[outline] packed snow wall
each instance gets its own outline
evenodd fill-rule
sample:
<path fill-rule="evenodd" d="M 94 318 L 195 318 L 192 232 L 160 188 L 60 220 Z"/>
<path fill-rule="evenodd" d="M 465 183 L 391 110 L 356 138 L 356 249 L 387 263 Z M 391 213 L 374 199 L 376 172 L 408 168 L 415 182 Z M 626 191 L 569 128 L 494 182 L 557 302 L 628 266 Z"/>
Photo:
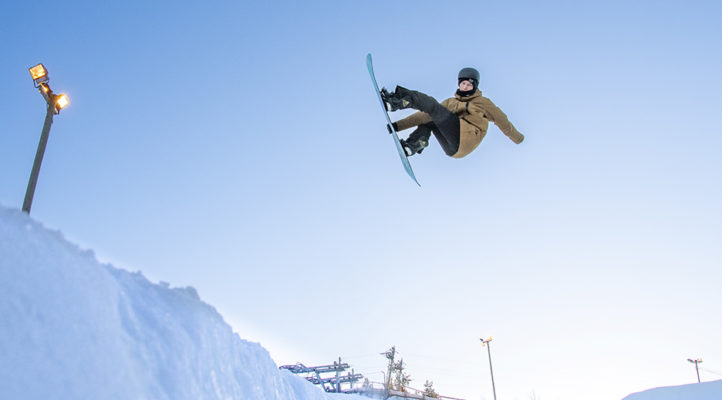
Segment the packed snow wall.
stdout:
<path fill-rule="evenodd" d="M 66 240 L 59 232 L 48 230 L 22 212 L 0 207 L 0 366 L 0 398 L 5 399 L 272 399 L 327 399 L 331 396 L 298 377 L 279 370 L 264 347 L 241 339 L 214 308 L 201 301 L 194 288 L 171 288 L 167 285 L 150 283 L 141 273 L 132 273 L 99 263 L 92 252 L 80 249 Z"/>

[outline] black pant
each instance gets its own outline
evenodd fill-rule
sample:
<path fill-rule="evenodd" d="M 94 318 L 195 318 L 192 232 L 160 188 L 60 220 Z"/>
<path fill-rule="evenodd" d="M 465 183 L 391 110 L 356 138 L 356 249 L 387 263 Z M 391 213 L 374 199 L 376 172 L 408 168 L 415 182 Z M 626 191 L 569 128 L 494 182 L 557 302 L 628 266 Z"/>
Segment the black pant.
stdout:
<path fill-rule="evenodd" d="M 460 140 L 460 121 L 458 117 L 440 104 L 432 97 L 420 92 L 406 89 L 402 87 L 396 87 L 396 94 L 409 99 L 410 103 L 410 107 L 429 114 L 432 118 L 432 122 L 421 125 L 409 135 L 408 140 L 409 142 L 417 140 L 422 137 L 428 140 L 432 132 L 444 151 L 448 156 L 452 156 L 458 151 Z"/>

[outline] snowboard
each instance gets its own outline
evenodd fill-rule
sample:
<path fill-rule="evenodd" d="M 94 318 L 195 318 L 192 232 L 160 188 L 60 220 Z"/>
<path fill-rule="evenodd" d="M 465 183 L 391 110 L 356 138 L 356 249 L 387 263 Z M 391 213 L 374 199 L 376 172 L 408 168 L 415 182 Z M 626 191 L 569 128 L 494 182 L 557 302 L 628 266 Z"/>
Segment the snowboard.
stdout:
<path fill-rule="evenodd" d="M 366 58 L 366 63 L 374 88 L 375 92 L 387 121 L 388 125 L 391 126 L 392 134 L 393 139 L 398 153 L 401 159 L 401 161 L 407 173 L 417 185 L 421 186 L 416 177 L 406 154 L 401 144 L 397 133 L 394 128 L 390 118 L 380 94 L 380 90 L 374 73 L 371 54 L 369 53 Z"/>

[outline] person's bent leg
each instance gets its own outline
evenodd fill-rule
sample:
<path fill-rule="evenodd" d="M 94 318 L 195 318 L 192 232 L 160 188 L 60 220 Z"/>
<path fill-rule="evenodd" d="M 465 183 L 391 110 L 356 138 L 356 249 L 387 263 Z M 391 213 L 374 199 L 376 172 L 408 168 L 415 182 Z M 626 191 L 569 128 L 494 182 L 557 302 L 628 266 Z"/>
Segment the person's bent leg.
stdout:
<path fill-rule="evenodd" d="M 452 117 L 444 119 L 438 123 L 434 123 L 431 131 L 434 135 L 444 151 L 449 156 L 453 156 L 458 151 L 460 144 L 460 123 L 459 118 L 454 115 Z"/>
<path fill-rule="evenodd" d="M 446 108 L 439 103 L 432 97 L 421 92 L 407 89 L 397 85 L 395 95 L 406 99 L 410 102 L 409 107 L 425 112 L 431 116 L 433 123 L 429 124 L 428 129 L 432 132 L 439 142 L 442 148 L 447 155 L 451 156 L 457 152 L 460 144 L 460 123 L 459 118 Z"/>
<path fill-rule="evenodd" d="M 438 124 L 440 122 L 450 117 L 457 117 L 432 97 L 421 92 L 407 89 L 397 85 L 395 92 L 396 96 L 409 101 L 408 107 L 425 112 L 431 116 L 433 121 Z"/>

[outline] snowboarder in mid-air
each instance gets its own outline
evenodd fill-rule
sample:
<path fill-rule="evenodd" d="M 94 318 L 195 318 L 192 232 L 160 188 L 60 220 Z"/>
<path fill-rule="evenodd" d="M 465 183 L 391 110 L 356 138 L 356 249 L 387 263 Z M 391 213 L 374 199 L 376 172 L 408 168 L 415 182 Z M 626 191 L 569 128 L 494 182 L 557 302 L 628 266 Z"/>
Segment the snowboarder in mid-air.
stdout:
<path fill-rule="evenodd" d="M 478 87 L 480 75 L 476 68 L 462 68 L 458 75 L 458 89 L 453 97 L 439 103 L 433 98 L 423 93 L 397 86 L 394 92 L 388 92 L 385 88 L 381 88 L 381 96 L 387 111 L 396 111 L 401 109 L 412 108 L 420 111 L 393 123 L 394 130 L 399 131 L 414 127 L 417 128 L 404 140 L 400 140 L 407 157 L 419 153 L 427 146 L 432 132 L 446 154 L 454 158 L 462 158 L 469 154 L 480 144 L 486 133 L 489 121 L 494 122 L 505 135 L 518 144 L 524 140 L 524 136 L 510 123 L 506 115 L 490 100 L 482 95 Z M 391 133 L 391 126 L 386 127 Z"/>

